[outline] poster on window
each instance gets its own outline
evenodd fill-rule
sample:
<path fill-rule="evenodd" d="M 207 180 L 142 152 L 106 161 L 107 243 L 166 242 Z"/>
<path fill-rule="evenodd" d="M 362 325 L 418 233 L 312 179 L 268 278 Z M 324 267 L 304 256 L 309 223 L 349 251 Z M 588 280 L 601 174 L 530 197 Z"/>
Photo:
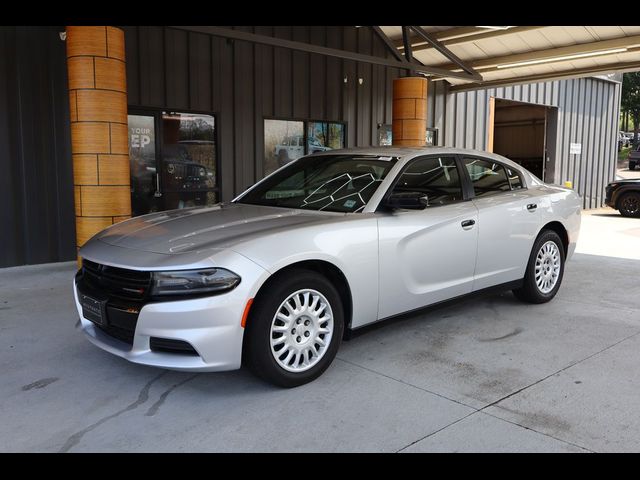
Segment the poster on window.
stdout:
<path fill-rule="evenodd" d="M 307 133 L 307 151 L 309 154 L 337 149 L 344 148 L 344 125 L 340 123 L 330 122 L 308 122 Z"/>
<path fill-rule="evenodd" d="M 392 129 L 391 125 L 387 124 L 379 125 L 378 132 L 378 146 L 392 146 Z"/>
<path fill-rule="evenodd" d="M 155 166 L 155 134 L 154 117 L 141 115 L 128 115 L 129 145 L 129 154 L 131 162 L 149 166 Z"/>
<path fill-rule="evenodd" d="M 158 199 L 154 195 L 156 191 L 156 154 L 155 121 L 154 116 L 138 115 L 128 115 L 128 132 L 131 181 L 132 194 L 131 198 L 133 215 L 136 216 L 159 210 L 160 208 Z"/>
<path fill-rule="evenodd" d="M 437 129 L 433 128 L 428 128 L 426 129 L 425 140 L 425 145 L 428 146 L 433 146 L 437 144 Z"/>

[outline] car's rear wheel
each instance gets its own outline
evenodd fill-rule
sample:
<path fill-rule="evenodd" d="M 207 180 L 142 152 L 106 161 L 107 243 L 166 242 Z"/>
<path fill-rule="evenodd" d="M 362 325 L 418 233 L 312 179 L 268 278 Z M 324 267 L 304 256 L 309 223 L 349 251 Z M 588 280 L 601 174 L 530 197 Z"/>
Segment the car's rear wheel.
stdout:
<path fill-rule="evenodd" d="M 629 162 L 629 170 L 635 170 L 636 166 L 636 162 Z"/>
<path fill-rule="evenodd" d="M 520 300 L 530 303 L 544 303 L 550 301 L 557 293 L 563 278 L 565 257 L 562 240 L 556 232 L 549 230 L 544 230 L 538 237 L 535 242 L 528 262 L 522 287 L 513 290 L 514 295 Z"/>
<path fill-rule="evenodd" d="M 640 217 L 640 193 L 636 192 L 627 192 L 621 196 L 618 205 L 618 209 L 623 216 L 630 217 Z"/>
<path fill-rule="evenodd" d="M 334 286 L 323 276 L 312 271 L 302 270 L 292 270 L 273 279 L 253 304 L 246 328 L 243 352 L 246 365 L 258 376 L 274 384 L 284 387 L 294 387 L 310 382 L 322 374 L 333 361 L 341 341 L 344 327 L 343 310 L 339 295 Z"/>

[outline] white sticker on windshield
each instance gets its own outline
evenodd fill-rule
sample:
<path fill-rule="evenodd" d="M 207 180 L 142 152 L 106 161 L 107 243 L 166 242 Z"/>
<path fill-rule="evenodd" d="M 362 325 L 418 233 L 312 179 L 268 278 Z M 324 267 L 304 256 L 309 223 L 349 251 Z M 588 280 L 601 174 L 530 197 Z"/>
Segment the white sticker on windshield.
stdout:
<path fill-rule="evenodd" d="M 348 200 L 346 200 L 343 205 L 346 208 L 353 208 L 356 204 L 356 200 L 350 199 Z"/>

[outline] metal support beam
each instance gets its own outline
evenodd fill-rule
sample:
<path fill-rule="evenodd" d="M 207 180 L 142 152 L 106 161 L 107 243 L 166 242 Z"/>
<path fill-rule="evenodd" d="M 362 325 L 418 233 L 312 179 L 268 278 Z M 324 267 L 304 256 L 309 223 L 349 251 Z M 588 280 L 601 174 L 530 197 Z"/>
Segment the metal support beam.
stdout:
<path fill-rule="evenodd" d="M 493 69 L 497 69 L 498 65 L 505 65 L 536 60 L 546 60 L 546 63 L 552 63 L 555 58 L 609 50 L 619 48 L 624 48 L 635 49 L 635 47 L 640 46 L 640 35 L 633 35 L 635 36 L 623 37 L 601 41 L 590 42 L 562 47 L 558 47 L 549 49 L 528 51 L 528 52 L 484 59 L 468 62 L 472 67 L 480 70 Z M 454 64 L 441 65 L 442 68 L 455 68 Z"/>
<path fill-rule="evenodd" d="M 516 26 L 509 29 L 503 30 L 491 30 L 481 29 L 474 27 L 466 27 L 456 28 L 430 33 L 434 38 L 439 41 L 445 46 L 458 45 L 474 42 L 480 40 L 537 30 L 544 28 L 544 26 Z M 428 42 L 420 40 L 415 40 L 412 44 L 413 53 L 419 51 L 432 48 Z M 397 49 L 401 50 L 404 48 L 402 40 L 397 40 L 393 42 Z"/>
<path fill-rule="evenodd" d="M 372 26 L 373 31 L 377 34 L 380 39 L 384 42 L 388 49 L 397 60 L 401 62 L 407 62 L 406 58 L 398 52 L 398 50 L 389 38 L 379 26 Z"/>
<path fill-rule="evenodd" d="M 482 81 L 482 76 L 466 63 L 458 57 L 441 43 L 419 26 L 411 26 L 410 28 L 416 32 L 421 37 L 428 42 L 439 52 L 450 60 L 456 65 L 469 74 L 472 80 Z"/>
<path fill-rule="evenodd" d="M 473 84 L 464 84 L 451 86 L 448 90 L 452 92 L 474 90 L 497 87 L 540 82 L 592 76 L 597 74 L 618 73 L 640 70 L 640 62 L 628 62 L 620 64 L 595 66 L 576 69 L 570 69 L 563 71 L 519 77 L 515 77 L 500 79 Z"/>
<path fill-rule="evenodd" d="M 410 32 L 407 26 L 402 26 L 402 34 L 404 49 L 404 56 L 408 62 L 411 62 L 413 58 L 412 49 L 410 38 Z"/>
<path fill-rule="evenodd" d="M 415 70 L 413 67 L 402 54 L 400 54 L 393 44 L 389 38 L 379 26 L 371 26 L 372 29 L 385 44 L 387 48 L 397 60 L 406 64 L 406 70 L 409 75 L 415 74 Z"/>
<path fill-rule="evenodd" d="M 315 45 L 302 42 L 288 40 L 219 27 L 211 26 L 171 26 L 171 28 L 203 33 L 221 37 L 267 45 L 340 58 L 350 60 L 402 69 L 408 68 L 406 63 L 394 60 L 342 50 Z M 464 72 L 454 72 L 436 67 L 413 64 L 411 68 L 418 72 L 441 77 L 449 77 L 472 81 L 482 79 Z"/>

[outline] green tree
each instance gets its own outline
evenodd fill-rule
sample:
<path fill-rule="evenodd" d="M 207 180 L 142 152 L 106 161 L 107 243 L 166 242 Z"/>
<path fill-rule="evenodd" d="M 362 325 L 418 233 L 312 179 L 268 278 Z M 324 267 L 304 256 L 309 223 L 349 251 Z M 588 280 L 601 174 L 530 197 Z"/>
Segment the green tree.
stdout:
<path fill-rule="evenodd" d="M 633 142 L 634 148 L 638 143 L 638 135 L 640 124 L 640 72 L 631 72 L 629 73 L 624 73 L 622 87 L 621 110 L 632 116 L 634 127 L 634 135 Z"/>

